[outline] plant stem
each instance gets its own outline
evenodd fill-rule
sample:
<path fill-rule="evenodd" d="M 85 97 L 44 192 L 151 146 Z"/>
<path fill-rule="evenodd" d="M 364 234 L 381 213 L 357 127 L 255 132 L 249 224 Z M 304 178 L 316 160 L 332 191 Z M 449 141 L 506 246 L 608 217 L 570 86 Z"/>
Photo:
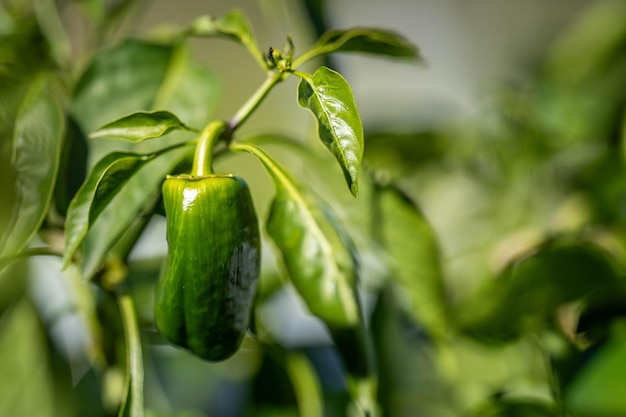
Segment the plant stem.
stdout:
<path fill-rule="evenodd" d="M 303 64 L 321 55 L 331 52 L 333 49 L 329 47 L 317 47 L 305 52 L 294 60 L 292 63 L 292 68 L 298 68 Z"/>
<path fill-rule="evenodd" d="M 230 135 L 246 120 L 259 105 L 267 95 L 272 88 L 286 77 L 287 73 L 277 71 L 268 73 L 268 76 L 264 82 L 254 94 L 249 98 L 228 123 L 228 131 Z"/>
<path fill-rule="evenodd" d="M 117 299 L 123 324 L 126 342 L 127 367 L 126 380 L 128 389 L 123 407 L 129 412 L 125 413 L 131 417 L 143 417 L 144 413 L 143 389 L 144 375 L 140 333 L 138 326 L 134 305 L 132 298 L 128 294 L 117 295 Z"/>
<path fill-rule="evenodd" d="M 202 132 L 197 144 L 193 162 L 192 171 L 192 176 L 204 176 L 212 174 L 213 149 L 220 136 L 226 129 L 226 125 L 221 119 L 210 123 Z"/>

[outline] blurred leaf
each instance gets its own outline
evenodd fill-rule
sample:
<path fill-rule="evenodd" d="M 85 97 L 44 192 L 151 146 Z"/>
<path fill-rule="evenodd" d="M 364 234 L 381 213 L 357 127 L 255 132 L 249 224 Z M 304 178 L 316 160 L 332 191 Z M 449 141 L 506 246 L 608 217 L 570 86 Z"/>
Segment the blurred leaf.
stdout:
<path fill-rule="evenodd" d="M 399 308 L 398 292 L 393 290 L 391 286 L 387 284 L 379 294 L 371 318 L 371 326 L 380 378 L 379 389 L 379 401 L 385 416 L 408 417 L 419 415 L 434 417 L 452 417 L 462 415 L 461 406 L 454 398 L 456 389 L 464 387 L 460 382 L 451 386 L 442 371 L 441 357 L 430 339 L 413 320 L 408 320 L 404 311 Z"/>
<path fill-rule="evenodd" d="M 131 153 L 114 152 L 99 161 L 91 171 L 88 178 L 76 194 L 69 207 L 65 227 L 65 238 L 64 267 L 68 266 L 90 227 L 114 197 L 138 170 L 155 157 L 155 155 L 143 155 Z"/>
<path fill-rule="evenodd" d="M 59 170 L 54 190 L 54 197 L 56 209 L 60 215 L 65 216 L 70 203 L 73 197 L 85 180 L 87 167 L 88 151 L 87 138 L 75 121 L 70 116 L 65 124 L 67 125 Z"/>
<path fill-rule="evenodd" d="M 7 135 L 0 148 L 1 163 L 9 165 L 2 168 L 7 177 L 2 180 L 6 186 L 8 201 L 1 203 L 0 218 L 0 256 L 15 254 L 23 249 L 43 221 L 51 201 L 58 168 L 65 125 L 62 101 L 62 92 L 55 78 L 49 75 L 39 74 L 29 86 L 26 94 L 22 96 L 17 109 L 9 109 L 8 114 L 15 114 L 15 119 L 1 119 L 0 131 Z M 11 100 L 16 97 L 8 93 L 1 100 L 7 100 L 0 105 L 10 107 L 17 103 Z"/>
<path fill-rule="evenodd" d="M 439 161 L 444 154 L 442 141 L 435 132 L 425 132 L 399 133 L 378 132 L 366 134 L 365 139 L 364 164 L 378 176 L 394 181 L 401 179 L 412 174 L 428 163 Z"/>
<path fill-rule="evenodd" d="M 481 406 L 472 416 L 479 417 L 560 417 L 562 414 L 553 406 L 543 403 L 531 400 L 502 398 L 494 398 L 489 404 Z"/>
<path fill-rule="evenodd" d="M 589 296 L 594 292 L 613 287 L 619 283 L 610 255 L 595 245 L 584 242 L 557 240 L 546 242 L 532 253 L 510 264 L 496 280 L 492 281 L 485 291 L 478 294 L 465 307 L 460 309 L 458 319 L 463 330 L 474 337 L 484 341 L 495 342 L 509 342 L 528 332 L 551 326 L 555 310 L 563 304 Z"/>
<path fill-rule="evenodd" d="M 224 36 L 239 42 L 248 49 L 255 59 L 265 68 L 264 56 L 260 51 L 249 21 L 241 10 L 233 10 L 224 16 L 217 19 L 210 16 L 203 16 L 195 20 L 188 31 L 188 34 L 195 36 Z"/>
<path fill-rule="evenodd" d="M 166 111 L 147 112 L 139 111 L 115 120 L 99 128 L 88 136 L 93 139 L 102 138 L 125 140 L 136 143 L 149 139 L 163 136 L 169 133 L 173 130 L 192 130 L 180 121 L 176 115 Z"/>
<path fill-rule="evenodd" d="M 299 352 L 287 350 L 277 344 L 263 345 L 263 360 L 260 368 L 254 379 L 253 390 L 253 405 L 247 415 L 256 416 L 258 411 L 262 410 L 261 415 L 291 415 L 305 417 L 323 417 L 323 404 L 321 388 L 314 370 L 305 355 Z M 269 380 L 274 382 L 270 385 L 266 384 Z"/>
<path fill-rule="evenodd" d="M 626 398 L 623 394 L 626 389 L 626 382 L 622 371 L 626 368 L 626 334 L 624 321 L 620 321 L 615 327 L 611 339 L 594 354 L 578 373 L 564 394 L 565 404 L 571 413 L 581 417 L 620 417 L 626 415 Z"/>
<path fill-rule="evenodd" d="M 191 62 L 186 48 L 178 45 L 170 46 L 130 40 L 112 49 L 101 51 L 94 59 L 81 78 L 77 86 L 71 108 L 84 131 L 91 131 L 113 119 L 139 110 L 155 108 L 166 110 L 195 126 L 204 126 L 209 120 L 217 99 L 217 80 L 205 69 Z M 177 149 L 168 154 L 151 160 L 131 178 L 98 218 L 85 238 L 82 271 L 88 277 L 93 275 L 118 239 L 140 215 L 146 215 L 146 211 L 160 193 L 160 184 L 169 173 L 191 154 L 190 149 Z M 98 140 L 90 143 L 93 159 L 104 156 L 114 150 L 132 149 L 144 155 L 159 150 L 163 146 L 147 141 L 135 145 L 117 141 Z M 189 132 L 176 131 L 169 143 L 175 144 L 190 140 Z"/>
<path fill-rule="evenodd" d="M 373 221 L 382 223 L 380 227 L 382 241 L 392 265 L 392 277 L 400 286 L 399 299 L 408 298 L 408 311 L 417 322 L 423 325 L 432 336 L 440 337 L 446 334 L 448 329 L 447 303 L 442 273 L 441 259 L 434 232 L 421 211 L 409 196 L 395 186 L 378 187 L 378 193 L 374 195 L 380 210 Z"/>
<path fill-rule="evenodd" d="M 621 1 L 590 2 L 572 23 L 557 39 L 547 57 L 539 83 L 539 98 L 533 107 L 537 109 L 536 118 L 552 131 L 551 135 L 570 143 L 574 140 L 597 142 L 600 137 L 607 142 L 614 141 L 619 128 L 623 109 L 623 92 L 626 88 L 626 62 L 623 58 L 626 50 L 626 29 L 622 22 L 626 19 L 626 5 Z"/>
<path fill-rule="evenodd" d="M 357 107 L 349 85 L 340 74 L 326 67 L 320 67 L 312 76 L 301 74 L 302 78 L 298 87 L 298 101 L 301 107 L 310 109 L 318 122 L 320 139 L 336 158 L 342 169 L 349 188 L 354 196 L 358 196 L 358 178 L 363 152 L 363 133 L 361 121 Z"/>
<path fill-rule="evenodd" d="M 316 43 L 314 48 L 322 50 L 326 53 L 339 52 L 354 52 L 367 53 L 398 58 L 402 58 L 421 59 L 417 47 L 396 31 L 382 29 L 361 27 L 344 30 L 330 30 L 323 34 Z"/>
<path fill-rule="evenodd" d="M 557 40 L 549 54 L 546 67 L 556 80 L 566 75 L 567 83 L 578 84 L 585 80 L 594 81 L 602 81 L 598 78 L 606 73 L 608 66 L 621 59 L 626 43 L 626 27 L 623 23 L 626 18 L 626 4 L 620 1 L 608 1 L 589 4 Z M 580 54 L 581 49 L 586 54 Z"/>
<path fill-rule="evenodd" d="M 54 389 L 54 381 L 50 373 L 48 356 L 46 350 L 48 346 L 42 326 L 32 305 L 26 299 L 15 303 L 1 316 L 0 325 L 0 384 L 0 416 L 56 417 Z"/>
<path fill-rule="evenodd" d="M 47 41 L 51 56 L 60 64 L 66 64 L 71 57 L 72 52 L 71 47 L 71 42 L 63 22 L 60 15 L 60 11 L 55 0 L 42 0 L 33 2 L 34 10 L 41 30 Z"/>
<path fill-rule="evenodd" d="M 609 336 L 611 327 L 615 320 L 626 318 L 626 283 L 621 283 L 623 284 L 600 289 L 589 295 L 586 299 L 578 321 L 577 332 L 582 334 L 586 340 L 596 343 L 605 341 Z"/>

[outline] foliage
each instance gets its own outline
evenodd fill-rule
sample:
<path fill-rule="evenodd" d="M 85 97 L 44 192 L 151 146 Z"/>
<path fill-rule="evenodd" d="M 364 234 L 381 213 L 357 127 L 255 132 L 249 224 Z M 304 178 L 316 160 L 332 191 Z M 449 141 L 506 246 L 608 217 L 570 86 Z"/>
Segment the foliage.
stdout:
<path fill-rule="evenodd" d="M 626 415 L 624 396 L 626 281 L 624 150 L 626 118 L 626 9 L 621 2 L 599 2 L 588 9 L 546 52 L 527 86 L 500 89 L 475 120 L 443 122 L 427 131 L 403 132 L 380 129 L 361 120 L 349 82 L 327 58 L 330 53 L 356 53 L 415 63 L 422 59 L 418 47 L 391 30 L 362 27 L 326 30 L 322 3 L 306 2 L 320 38 L 300 54 L 289 35 L 282 49 L 260 47 L 246 15 L 238 9 L 220 17 L 202 16 L 162 38 L 115 38 L 137 6 L 135 0 L 90 2 L 9 1 L 0 5 L 0 304 L 0 415 L 59 416 L 414 416 L 538 416 L 609 417 Z M 132 256 L 155 225 L 165 221 L 161 187 L 168 174 L 204 176 L 216 170 L 240 171 L 241 153 L 248 153 L 274 184 L 265 189 L 255 177 L 249 180 L 264 234 L 262 272 L 247 336 L 235 356 L 218 363 L 206 362 L 170 345 L 155 329 L 152 312 L 154 291 L 166 253 L 149 260 Z M 267 78 L 230 119 L 214 121 L 221 88 L 219 80 L 190 53 L 191 41 L 210 46 L 213 38 L 223 38 L 248 51 Z M 315 144 L 263 132 L 241 137 L 239 130 L 273 90 L 290 76 L 299 79 L 293 103 L 311 112 L 319 139 Z M 293 314 L 322 336 L 293 344 L 283 328 Z M 87 34 L 76 40 L 61 18 L 70 9 L 88 24 Z M 310 74 L 303 66 L 325 61 Z"/>

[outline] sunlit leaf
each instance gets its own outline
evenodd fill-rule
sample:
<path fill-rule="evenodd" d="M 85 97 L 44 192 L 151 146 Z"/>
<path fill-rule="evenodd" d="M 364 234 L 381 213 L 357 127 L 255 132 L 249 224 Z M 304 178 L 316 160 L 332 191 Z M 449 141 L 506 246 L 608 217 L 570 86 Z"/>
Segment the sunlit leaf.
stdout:
<path fill-rule="evenodd" d="M 311 76 L 303 75 L 298 87 L 298 101 L 301 107 L 310 109 L 318 121 L 319 136 L 324 144 L 338 160 L 349 188 L 355 197 L 358 193 L 358 178 L 363 152 L 363 133 L 361 121 L 350 86 L 340 74 L 326 67 L 321 67 Z"/>
<path fill-rule="evenodd" d="M 250 23 L 241 10 L 233 10 L 224 16 L 219 18 L 215 18 L 210 16 L 203 16 L 195 20 L 188 31 L 189 34 L 195 36 L 206 36 L 210 37 L 217 36 L 222 36 L 230 38 L 239 42 L 248 49 L 259 62 L 263 62 L 263 56 L 259 49 L 253 32 Z"/>
<path fill-rule="evenodd" d="M 189 130 L 189 128 L 179 120 L 177 116 L 167 111 L 159 111 L 149 112 L 139 111 L 115 120 L 99 128 L 88 136 L 91 138 L 104 138 L 125 140 L 136 143 L 149 139 L 163 136 L 174 130 Z"/>
<path fill-rule="evenodd" d="M 252 153 L 261 161 L 274 181 L 276 188 L 276 194 L 272 202 L 266 225 L 269 234 L 280 253 L 281 258 L 294 285 L 305 301 L 310 311 L 330 325 L 345 326 L 353 325 L 360 320 L 359 307 L 354 290 L 357 274 L 352 244 L 327 205 L 298 182 L 266 153 L 258 147 L 250 145 L 233 145 L 233 149 Z"/>
<path fill-rule="evenodd" d="M 441 259 L 435 235 L 433 230 L 421 211 L 408 195 L 391 184 L 390 186 L 380 187 L 377 195 L 380 213 L 376 213 L 375 222 L 382 222 L 380 229 L 383 244 L 392 265 L 392 278 L 400 285 L 399 298 L 408 300 L 408 309 L 415 320 L 422 325 L 434 336 L 440 336 L 445 333 L 448 326 L 447 305 L 442 273 Z"/>
<path fill-rule="evenodd" d="M 0 145 L 0 161 L 4 165 L 0 169 L 3 178 L 0 182 L 3 186 L 3 200 L 0 204 L 0 256 L 7 256 L 21 251 L 25 246 L 43 221 L 50 203 L 59 166 L 65 123 L 61 101 L 62 95 L 54 78 L 44 75 L 35 78 L 19 101 L 15 103 L 15 91 L 9 84 L 0 97 L 1 105 L 6 115 L 14 114 L 15 118 L 1 118 L 0 123 L 0 131 L 9 136 Z"/>
<path fill-rule="evenodd" d="M 326 53 L 339 52 L 357 52 L 368 53 L 399 58 L 403 58 L 420 59 L 419 52 L 416 46 L 399 33 L 389 30 L 373 28 L 358 27 L 345 30 L 330 30 L 323 34 L 316 43 L 314 48 L 318 48 L 322 50 Z"/>
<path fill-rule="evenodd" d="M 102 159 L 91 171 L 83 186 L 79 189 L 69 206 L 65 228 L 66 243 L 64 257 L 64 265 L 67 266 L 71 261 L 74 254 L 82 242 L 90 227 L 107 205 L 136 172 L 155 156 L 130 153 L 114 152 Z"/>
<path fill-rule="evenodd" d="M 272 202 L 266 224 L 266 228 L 290 280 L 312 314 L 322 320 L 329 330 L 349 377 L 347 383 L 354 409 L 372 413 L 376 406 L 375 393 L 376 379 L 370 342 L 365 330 L 361 309 L 356 289 L 358 270 L 355 249 L 351 240 L 329 207 L 316 195 L 296 180 L 267 154 L 255 145 L 231 145 L 232 150 L 249 152 L 261 161 L 275 183 L 276 193 Z"/>

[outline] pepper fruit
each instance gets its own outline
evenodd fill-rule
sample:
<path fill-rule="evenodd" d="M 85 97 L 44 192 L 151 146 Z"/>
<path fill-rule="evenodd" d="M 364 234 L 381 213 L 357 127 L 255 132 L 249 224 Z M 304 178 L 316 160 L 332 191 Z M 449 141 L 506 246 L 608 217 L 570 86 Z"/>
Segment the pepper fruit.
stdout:
<path fill-rule="evenodd" d="M 168 256 L 162 275 L 157 285 L 155 299 L 155 324 L 160 333 L 174 344 L 188 349 L 197 356 L 210 361 L 225 360 L 237 351 L 246 332 L 253 303 L 260 269 L 260 239 L 258 221 L 248 186 L 243 179 L 230 175 L 215 174 L 203 176 L 180 175 L 167 177 L 162 187 L 167 226 Z"/>

